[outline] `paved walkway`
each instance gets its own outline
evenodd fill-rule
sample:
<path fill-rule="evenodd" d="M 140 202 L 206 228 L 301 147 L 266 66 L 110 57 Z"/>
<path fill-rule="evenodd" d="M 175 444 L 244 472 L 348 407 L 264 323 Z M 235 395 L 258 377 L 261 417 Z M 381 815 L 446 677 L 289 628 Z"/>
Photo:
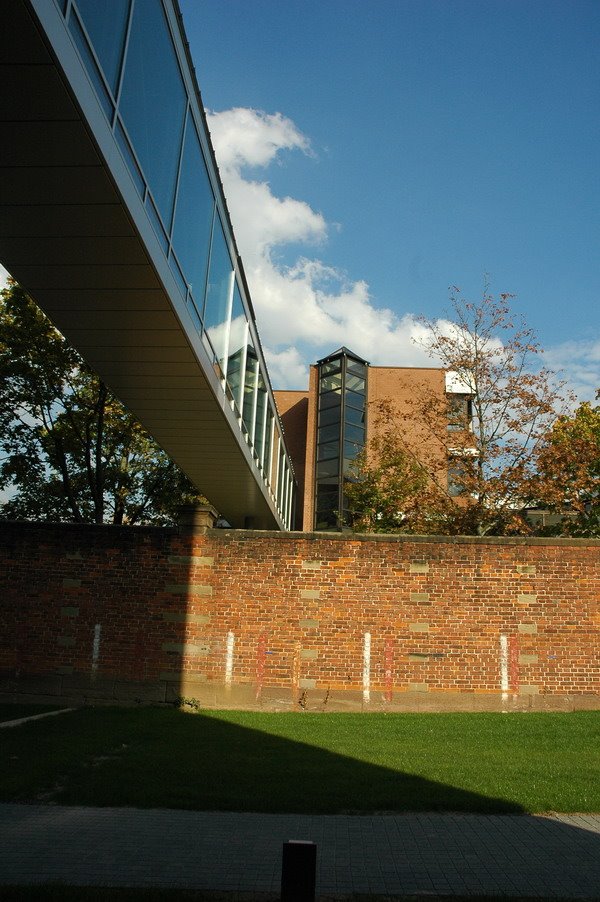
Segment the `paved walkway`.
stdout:
<path fill-rule="evenodd" d="M 429 814 L 357 816 L 272 815 L 2 804 L 0 808 L 0 883 L 29 883 L 60 880 L 75 885 L 144 886 L 183 887 L 239 893 L 280 893 L 282 843 L 289 839 L 310 839 L 318 844 L 317 894 L 321 895 L 378 894 L 487 894 L 600 899 L 600 815 L 566 815 L 556 816 Z"/>

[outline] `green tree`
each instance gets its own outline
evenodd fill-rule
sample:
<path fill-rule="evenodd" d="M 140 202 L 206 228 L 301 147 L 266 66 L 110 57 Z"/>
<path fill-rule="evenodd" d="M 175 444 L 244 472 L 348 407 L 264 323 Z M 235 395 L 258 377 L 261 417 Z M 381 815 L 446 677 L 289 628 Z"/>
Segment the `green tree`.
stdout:
<path fill-rule="evenodd" d="M 537 496 L 538 503 L 561 516 L 560 523 L 551 530 L 555 534 L 600 537 L 600 405 L 583 402 L 571 416 L 563 415 L 558 418 L 539 449 L 537 457 L 537 472 L 534 479 L 533 492 Z M 600 401 L 600 389 L 595 395 Z"/>
<path fill-rule="evenodd" d="M 100 523 L 165 525 L 173 522 L 179 505 L 198 499 L 198 493 L 186 477 L 146 433 L 20 287 L 12 281 L 0 295 L 0 489 L 5 499 L 0 508 L 1 518 Z"/>

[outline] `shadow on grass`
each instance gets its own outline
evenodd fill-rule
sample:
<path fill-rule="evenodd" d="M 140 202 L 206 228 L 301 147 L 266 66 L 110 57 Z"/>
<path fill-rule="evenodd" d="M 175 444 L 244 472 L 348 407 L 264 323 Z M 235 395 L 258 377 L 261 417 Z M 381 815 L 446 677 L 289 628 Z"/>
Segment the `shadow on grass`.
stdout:
<path fill-rule="evenodd" d="M 401 892 L 432 897 L 438 885 L 455 888 L 454 902 L 466 895 L 473 900 L 497 894 L 523 899 L 532 895 L 556 899 L 600 897 L 600 836 L 592 829 L 550 818 L 519 817 L 470 819 L 459 815 L 449 818 L 434 812 L 523 813 L 523 807 L 513 800 L 472 791 L 350 756 L 350 750 L 384 729 L 385 716 L 371 715 L 366 730 L 363 715 L 260 715 L 237 712 L 185 714 L 173 709 L 123 709 L 87 708 L 51 721 L 38 721 L 10 731 L 11 744 L 0 770 L 3 799 L 40 802 L 40 787 L 56 787 L 50 801 L 61 805 L 196 809 L 178 815 L 170 810 L 97 812 L 88 808 L 6 805 L 0 811 L 0 840 L 7 869 L 0 878 L 15 884 L 54 877 L 69 885 L 91 881 L 124 885 L 181 883 L 184 874 L 192 886 L 215 888 L 215 893 L 160 890 L 89 890 L 57 896 L 51 886 L 26 896 L 4 894 L 3 898 L 151 900 L 228 898 L 224 888 L 243 890 L 276 884 L 282 844 L 290 829 L 306 831 L 319 845 L 318 884 L 321 899 L 336 886 L 355 887 L 354 894 L 335 893 L 355 902 L 377 898 L 357 890 L 381 882 L 382 860 L 387 868 L 387 881 Z M 408 744 L 420 722 L 426 726 L 416 745 L 417 757 L 445 741 L 444 756 L 456 756 L 454 740 L 461 731 L 462 717 L 397 715 L 387 742 Z M 329 818 L 316 820 L 264 819 L 218 811 L 307 813 L 428 811 L 424 818 L 362 818 L 345 836 L 339 832 L 339 821 Z M 9 789 L 6 767 L 12 762 L 21 779 Z M 318 747 L 336 726 L 335 751 Z M 275 899 L 266 892 L 248 892 L 247 899 Z M 498 714 L 499 732 L 511 733 L 522 721 L 509 728 Z M 483 730 L 488 718 L 471 715 Z M 387 891 L 380 893 L 390 900 L 406 898 Z M 57 838 L 49 848 L 48 830 Z M 247 726 L 259 722 L 262 730 Z"/>
<path fill-rule="evenodd" d="M 388 766 L 358 759 L 363 744 L 377 746 L 377 729 L 393 725 L 385 716 L 372 715 L 366 736 L 363 715 L 310 715 L 300 714 L 256 715 L 231 712 L 211 715 L 187 714 L 171 709 L 130 709 L 86 708 L 59 718 L 30 723 L 10 732 L 3 744 L 4 760 L 0 774 L 0 797 L 7 801 L 37 801 L 79 805 L 293 813 L 335 813 L 435 811 L 517 813 L 525 810 L 515 799 L 474 792 Z M 426 772 L 428 755 L 442 743 L 448 743 L 447 755 L 454 755 L 449 733 L 421 735 L 415 749 L 410 727 L 418 722 L 410 715 L 397 715 L 398 732 L 385 737 L 388 746 L 398 744 L 398 768 L 403 762 L 403 744 L 409 747 L 413 760 L 422 756 Z M 259 721 L 265 729 L 256 729 L 232 720 Z M 421 715 L 441 728 L 444 721 L 435 715 Z M 293 733 L 294 739 L 266 730 Z M 318 747 L 318 743 L 334 745 L 334 749 Z M 451 721 L 458 732 L 460 721 Z"/>

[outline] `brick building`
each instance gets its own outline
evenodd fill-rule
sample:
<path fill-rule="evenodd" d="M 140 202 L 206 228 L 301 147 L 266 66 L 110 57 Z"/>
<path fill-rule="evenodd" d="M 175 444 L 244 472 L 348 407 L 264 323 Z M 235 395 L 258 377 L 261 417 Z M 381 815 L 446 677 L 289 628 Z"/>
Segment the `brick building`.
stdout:
<path fill-rule="evenodd" d="M 448 466 L 447 440 L 432 441 L 431 423 L 427 424 L 416 414 L 414 402 L 420 397 L 442 402 L 450 392 L 455 402 L 452 407 L 468 413 L 468 398 L 441 368 L 376 367 L 343 346 L 311 366 L 308 391 L 274 391 L 275 398 L 285 431 L 286 440 L 298 482 L 298 504 L 295 516 L 295 528 L 305 531 L 338 529 L 341 525 L 337 511 L 348 511 L 343 488 L 353 460 L 380 427 L 381 403 L 389 403 L 386 427 L 395 426 L 423 461 L 445 470 L 450 478 L 449 491 L 453 491 L 452 466 Z M 454 428 L 451 421 L 440 423 L 440 431 Z M 442 403 L 438 408 L 445 411 L 446 405 Z"/>

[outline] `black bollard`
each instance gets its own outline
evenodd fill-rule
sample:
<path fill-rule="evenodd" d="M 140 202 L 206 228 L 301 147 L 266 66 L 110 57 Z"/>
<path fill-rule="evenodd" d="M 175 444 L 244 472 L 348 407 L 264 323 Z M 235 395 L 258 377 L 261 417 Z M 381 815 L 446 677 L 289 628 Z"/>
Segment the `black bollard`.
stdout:
<path fill-rule="evenodd" d="M 281 902 L 314 902 L 316 885 L 316 860 L 317 846 L 313 841 L 291 840 L 283 844 L 281 891 Z"/>

